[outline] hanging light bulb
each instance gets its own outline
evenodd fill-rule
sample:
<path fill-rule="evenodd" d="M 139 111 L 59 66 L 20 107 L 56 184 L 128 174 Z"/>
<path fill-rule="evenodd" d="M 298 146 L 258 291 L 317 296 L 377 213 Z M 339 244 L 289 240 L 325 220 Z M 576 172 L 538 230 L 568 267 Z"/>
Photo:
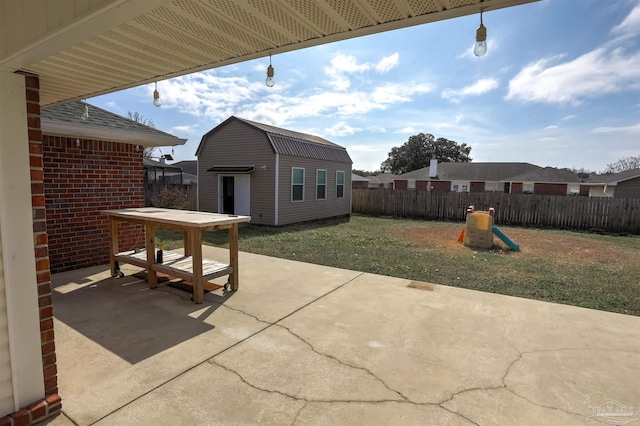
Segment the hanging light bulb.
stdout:
<path fill-rule="evenodd" d="M 157 89 L 157 82 L 155 82 L 155 89 L 153 93 L 153 99 L 154 97 L 153 103 L 155 107 L 160 107 L 161 105 L 161 103 L 159 97 L 159 93 Z"/>
<path fill-rule="evenodd" d="M 274 80 L 274 69 L 271 64 L 271 55 L 269 56 L 270 62 L 270 63 L 267 69 L 267 77 L 265 82 L 266 86 L 271 87 L 273 87 L 275 83 Z"/>
<path fill-rule="evenodd" d="M 478 57 L 484 56 L 487 51 L 487 46 L 486 42 L 487 32 L 486 28 L 483 24 L 482 17 L 483 12 L 481 9 L 481 16 L 480 14 L 481 22 L 476 32 L 476 42 L 474 48 L 474 54 Z"/>
<path fill-rule="evenodd" d="M 89 117 L 89 108 L 87 104 L 86 105 L 86 100 L 84 100 L 83 111 L 81 116 L 82 120 L 87 120 Z"/>

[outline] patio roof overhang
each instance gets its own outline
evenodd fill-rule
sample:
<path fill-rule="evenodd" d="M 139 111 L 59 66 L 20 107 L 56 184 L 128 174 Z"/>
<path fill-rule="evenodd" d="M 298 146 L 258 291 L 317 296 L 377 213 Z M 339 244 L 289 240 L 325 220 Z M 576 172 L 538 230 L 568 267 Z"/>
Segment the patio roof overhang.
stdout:
<path fill-rule="evenodd" d="M 539 0 L 272 0 L 268 1 L 254 0 L 239 1 L 229 0 L 102 0 L 75 2 L 60 0 L 47 0 L 46 7 L 37 7 L 30 1 L 0 2 L 0 53 L 0 71 L 20 71 L 38 75 L 40 83 L 40 101 L 43 106 L 100 95 L 151 82 L 275 54 L 375 33 L 519 5 Z"/>

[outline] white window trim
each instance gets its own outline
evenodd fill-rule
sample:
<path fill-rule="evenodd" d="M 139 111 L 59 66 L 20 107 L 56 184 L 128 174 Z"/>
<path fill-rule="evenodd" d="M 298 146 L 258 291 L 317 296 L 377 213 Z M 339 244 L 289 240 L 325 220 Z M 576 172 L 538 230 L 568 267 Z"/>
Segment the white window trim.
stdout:
<path fill-rule="evenodd" d="M 340 199 L 345 198 L 345 183 L 346 175 L 344 171 L 340 170 L 339 170 L 337 171 L 336 172 L 336 199 Z M 343 176 L 343 184 L 342 182 L 343 189 L 343 193 L 342 197 L 338 197 L 338 191 L 337 189 L 340 184 L 338 182 L 338 176 L 341 172 Z"/>
<path fill-rule="evenodd" d="M 305 168 L 299 167 L 292 167 L 291 170 L 291 202 L 304 202 L 305 200 L 305 180 L 306 172 Z M 302 170 L 303 174 L 302 189 L 302 200 L 294 200 L 294 174 L 294 170 Z M 300 184 L 295 184 L 295 185 L 299 185 Z"/>
<path fill-rule="evenodd" d="M 326 169 L 317 169 L 316 172 L 316 191 L 315 197 L 316 195 L 316 200 L 321 201 L 326 200 L 327 198 L 327 192 L 328 174 Z M 325 183 L 323 184 L 325 189 L 324 194 L 324 198 L 318 198 L 318 187 L 320 186 L 318 177 L 320 172 L 324 172 L 325 179 Z"/>

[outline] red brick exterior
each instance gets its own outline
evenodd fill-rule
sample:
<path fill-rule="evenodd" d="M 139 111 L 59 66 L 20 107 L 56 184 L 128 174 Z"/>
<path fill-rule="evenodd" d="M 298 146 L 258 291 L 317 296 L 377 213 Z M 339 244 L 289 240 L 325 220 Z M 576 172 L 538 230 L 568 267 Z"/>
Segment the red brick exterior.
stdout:
<path fill-rule="evenodd" d="M 408 181 L 406 180 L 394 180 L 394 188 L 397 190 L 408 190 Z"/>
<path fill-rule="evenodd" d="M 416 179 L 415 186 L 416 191 L 428 191 L 429 185 L 429 181 L 425 181 L 417 180 Z"/>
<path fill-rule="evenodd" d="M 46 212 L 46 223 L 49 245 L 49 254 L 52 273 L 109 263 L 109 237 L 108 218 L 100 213 L 104 210 L 137 207 L 144 207 L 142 150 L 131 144 L 50 136 L 43 135 L 44 185 Z M 141 226 L 124 223 L 119 223 L 119 246 L 122 251 L 144 246 L 144 238 Z"/>
<path fill-rule="evenodd" d="M 563 196 L 567 195 L 567 184 L 562 184 L 540 183 L 534 183 L 534 194 L 543 195 L 559 195 Z"/>
<path fill-rule="evenodd" d="M 37 76 L 25 74 L 27 122 L 29 143 L 32 207 L 34 247 L 34 255 L 36 267 L 36 281 L 38 298 L 45 395 L 45 399 L 34 403 L 0 419 L 0 425 L 32 425 L 60 412 L 61 408 L 61 399 L 58 394 L 52 300 L 51 295 L 52 290 L 46 227 L 45 194 L 43 180 L 43 170 L 42 137 L 40 119 L 39 90 L 39 80 Z"/>
<path fill-rule="evenodd" d="M 451 190 L 451 181 L 431 181 L 431 190 L 435 192 L 450 192 Z"/>
<path fill-rule="evenodd" d="M 470 185 L 470 192 L 484 192 L 485 190 L 485 182 L 471 182 Z"/>
<path fill-rule="evenodd" d="M 512 183 L 511 186 L 511 193 L 514 194 L 522 194 L 523 192 L 523 183 L 519 182 L 521 183 Z"/>

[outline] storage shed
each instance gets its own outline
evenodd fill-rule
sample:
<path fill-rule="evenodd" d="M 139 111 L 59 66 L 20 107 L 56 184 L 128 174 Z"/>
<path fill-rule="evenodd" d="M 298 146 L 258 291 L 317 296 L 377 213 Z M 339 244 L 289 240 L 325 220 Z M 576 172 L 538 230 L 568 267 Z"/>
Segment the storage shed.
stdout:
<path fill-rule="evenodd" d="M 252 223 L 276 226 L 329 217 L 349 216 L 351 211 L 351 172 L 352 162 L 345 148 L 319 137 L 251 121 L 232 116 L 204 135 L 196 153 L 198 161 L 198 209 L 202 211 L 248 215 L 252 216 Z"/>

